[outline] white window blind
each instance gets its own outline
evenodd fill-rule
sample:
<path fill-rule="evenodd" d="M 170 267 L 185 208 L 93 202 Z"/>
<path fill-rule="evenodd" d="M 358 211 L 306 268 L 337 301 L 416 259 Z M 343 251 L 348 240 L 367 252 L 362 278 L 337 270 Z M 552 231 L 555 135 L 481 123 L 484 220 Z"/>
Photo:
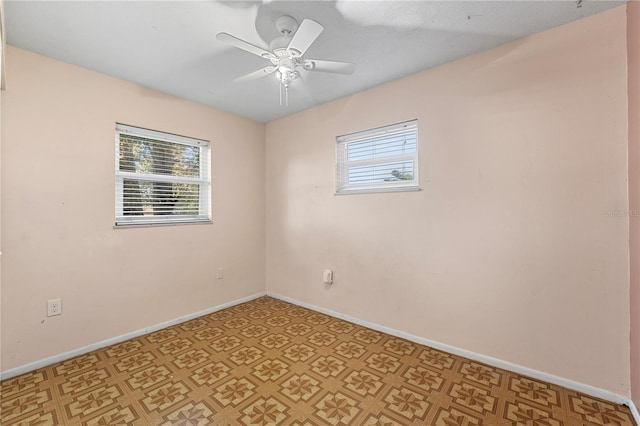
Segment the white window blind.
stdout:
<path fill-rule="evenodd" d="M 121 124 L 116 124 L 116 191 L 115 195 L 116 213 L 116 226 L 169 224 L 210 222 L 210 145 L 208 141 L 185 137 Z"/>
<path fill-rule="evenodd" d="M 350 134 L 337 137 L 337 165 L 336 194 L 370 192 L 418 190 L 418 149 L 417 120 L 405 122 Z"/>

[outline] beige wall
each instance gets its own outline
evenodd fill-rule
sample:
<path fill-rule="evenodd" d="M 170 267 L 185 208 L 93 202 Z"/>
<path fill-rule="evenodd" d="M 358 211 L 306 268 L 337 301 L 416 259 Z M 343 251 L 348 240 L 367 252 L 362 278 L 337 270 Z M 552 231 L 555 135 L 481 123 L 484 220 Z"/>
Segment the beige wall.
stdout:
<path fill-rule="evenodd" d="M 631 384 L 632 398 L 636 407 L 640 407 L 640 217 L 638 213 L 640 209 L 640 1 L 630 1 L 627 6 L 628 56 L 628 84 L 629 106 L 629 187 L 630 233 L 631 287 L 630 299 L 631 313 Z"/>
<path fill-rule="evenodd" d="M 622 7 L 266 124 L 267 226 L 267 290 L 401 331 L 626 395 L 629 391 L 629 278 L 628 221 L 606 215 L 607 210 L 627 209 L 626 8 Z M 419 120 L 421 192 L 334 196 L 335 136 L 414 118 Z M 330 289 L 321 284 L 322 268 L 334 268 L 336 281 Z"/>
<path fill-rule="evenodd" d="M 6 40 L 4 30 L 5 27 L 4 22 L 4 1 L 0 0 L 0 24 L 2 28 L 0 31 L 0 36 L 2 39 L 0 43 L 2 47 L 2 55 L 0 55 L 0 74 L 3 74 L 0 78 L 0 117 L 1 119 L 2 114 L 1 112 L 2 96 L 5 86 L 1 83 L 4 81 L 4 54 L 6 47 Z M 1 308 L 2 300 L 1 296 L 2 292 L 2 259 L 1 255 L 2 245 L 2 237 L 1 239 L 2 229 L 0 225 L 0 306 Z M 1 188 L 2 162 L 1 158 L 2 146 L 2 124 L 0 119 L 0 188 Z M 0 367 L 2 364 L 2 316 L 0 311 Z M 1 190 L 0 193 L 0 223 L 1 225 L 1 203 L 2 205 L 1 196 Z"/>
<path fill-rule="evenodd" d="M 7 57 L 8 90 L 2 95 L 2 262 L 2 371 L 205 309 L 265 290 L 264 190 L 264 125 L 28 52 L 8 46 Z M 116 121 L 212 141 L 212 203 L 214 224 L 204 225 L 123 229 L 114 229 L 114 149 Z M 63 316 L 46 318 L 46 300 L 62 297 Z M 217 267 L 226 269 L 223 281 L 214 279 Z"/>

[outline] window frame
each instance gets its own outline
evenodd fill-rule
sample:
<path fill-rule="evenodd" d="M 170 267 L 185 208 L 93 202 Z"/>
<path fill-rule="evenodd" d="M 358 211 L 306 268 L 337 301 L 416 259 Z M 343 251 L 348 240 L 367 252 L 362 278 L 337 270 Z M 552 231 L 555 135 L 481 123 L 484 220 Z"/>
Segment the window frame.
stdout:
<path fill-rule="evenodd" d="M 419 146 L 418 123 L 417 118 L 406 121 L 357 132 L 336 137 L 336 195 L 390 192 L 419 191 Z M 415 133 L 416 143 L 415 153 L 397 155 L 361 160 L 348 161 L 348 150 L 349 144 L 362 142 L 396 134 L 408 133 L 407 132 Z M 413 178 L 409 180 L 402 180 L 356 184 L 349 184 L 349 171 L 350 167 L 381 165 L 401 161 L 413 161 Z"/>
<path fill-rule="evenodd" d="M 115 146 L 115 228 L 197 224 L 212 223 L 211 216 L 211 145 L 209 141 L 124 124 L 116 122 Z M 200 158 L 199 177 L 187 177 L 168 175 L 146 174 L 120 170 L 120 138 L 121 134 L 160 141 L 161 142 L 198 147 Z M 124 183 L 125 179 L 148 181 L 195 184 L 199 185 L 198 206 L 198 215 L 138 215 L 124 216 Z"/>

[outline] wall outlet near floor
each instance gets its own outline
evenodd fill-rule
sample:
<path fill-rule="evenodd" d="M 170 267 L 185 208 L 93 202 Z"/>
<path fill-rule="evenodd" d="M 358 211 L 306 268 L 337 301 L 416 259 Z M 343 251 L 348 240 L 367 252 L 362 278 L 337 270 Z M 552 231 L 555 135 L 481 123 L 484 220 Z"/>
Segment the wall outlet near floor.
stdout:
<path fill-rule="evenodd" d="M 62 306 L 61 299 L 52 299 L 47 301 L 47 316 L 49 317 L 59 315 L 63 314 L 62 313 Z"/>
<path fill-rule="evenodd" d="M 216 278 L 219 280 L 224 278 L 224 269 L 222 268 L 218 268 L 217 271 Z"/>

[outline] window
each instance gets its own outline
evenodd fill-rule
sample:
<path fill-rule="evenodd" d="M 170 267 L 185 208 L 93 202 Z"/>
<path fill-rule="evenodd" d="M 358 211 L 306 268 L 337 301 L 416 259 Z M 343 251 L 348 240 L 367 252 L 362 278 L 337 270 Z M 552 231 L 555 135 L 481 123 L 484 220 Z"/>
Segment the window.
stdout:
<path fill-rule="evenodd" d="M 371 192 L 400 191 L 418 190 L 418 162 L 417 119 L 405 122 L 337 137 L 337 183 L 336 194 Z"/>
<path fill-rule="evenodd" d="M 210 178 L 209 167 L 210 147 L 209 142 L 125 125 L 116 124 L 116 226 L 169 224 L 210 222 Z"/>

